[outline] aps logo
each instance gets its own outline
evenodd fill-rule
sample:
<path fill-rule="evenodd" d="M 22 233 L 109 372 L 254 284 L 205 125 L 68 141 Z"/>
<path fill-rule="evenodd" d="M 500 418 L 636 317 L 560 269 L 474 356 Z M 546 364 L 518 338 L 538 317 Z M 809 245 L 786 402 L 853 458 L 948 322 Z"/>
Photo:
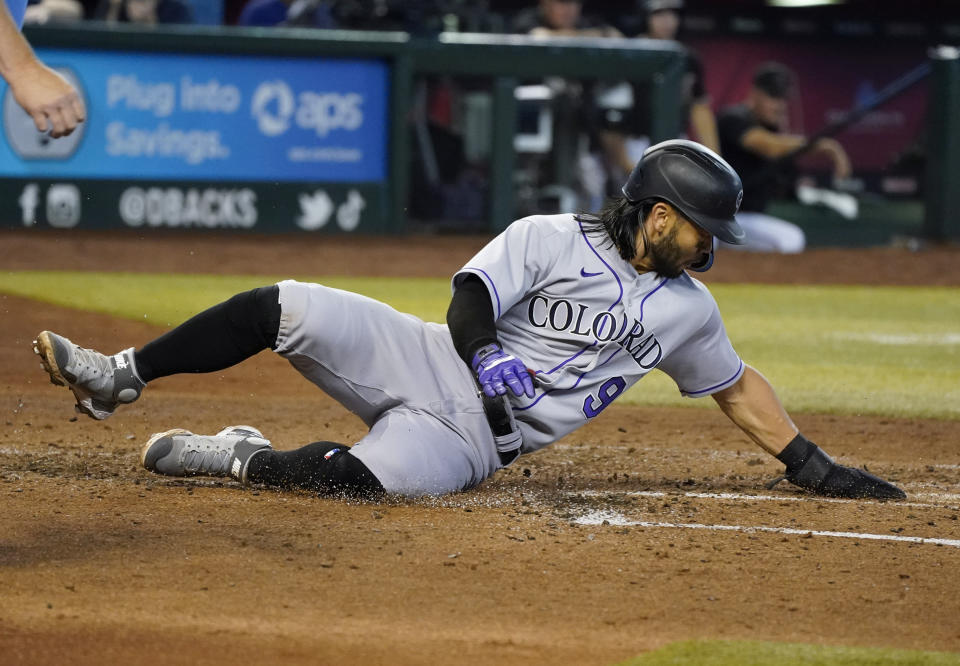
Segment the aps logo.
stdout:
<path fill-rule="evenodd" d="M 251 97 L 251 113 L 261 133 L 269 137 L 279 136 L 288 131 L 293 124 L 302 129 L 315 132 L 318 137 L 325 137 L 330 131 L 339 129 L 353 132 L 363 125 L 363 96 L 357 93 L 303 91 L 295 95 L 287 81 L 279 79 L 260 83 Z"/>
<path fill-rule="evenodd" d="M 291 117 L 294 111 L 294 95 L 288 84 L 282 80 L 262 82 L 257 88 L 253 96 L 251 104 L 251 112 L 257 122 L 259 130 L 266 136 L 276 136 L 285 132 L 289 127 Z"/>

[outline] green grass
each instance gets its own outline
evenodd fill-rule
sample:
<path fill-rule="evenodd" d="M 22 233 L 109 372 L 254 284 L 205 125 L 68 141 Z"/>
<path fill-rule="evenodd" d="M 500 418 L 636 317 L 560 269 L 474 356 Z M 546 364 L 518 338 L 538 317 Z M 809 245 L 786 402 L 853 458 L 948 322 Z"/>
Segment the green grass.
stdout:
<path fill-rule="evenodd" d="M 832 647 L 815 645 L 760 642 L 754 641 L 685 641 L 671 644 L 663 648 L 623 662 L 618 666 L 674 666 L 695 664 L 699 666 L 800 666 L 877 666 L 886 665 L 909 666 L 960 666 L 960 654 L 953 653 L 894 650 L 875 648 Z"/>
<path fill-rule="evenodd" d="M 307 276 L 288 276 L 172 275 L 162 274 L 50 271 L 17 271 L 0 273 L 0 291 L 23 296 L 49 303 L 139 320 L 167 328 L 176 325 L 199 311 L 222 301 L 239 292 L 292 277 L 306 281 L 316 281 L 332 287 L 354 291 L 388 303 L 399 310 L 413 313 L 429 321 L 443 321 L 450 296 L 449 281 L 438 279 L 355 278 Z"/>
<path fill-rule="evenodd" d="M 732 341 L 743 359 L 768 376 L 789 410 L 919 417 L 960 418 L 960 289 L 950 288 L 730 285 L 712 286 Z M 0 291 L 58 304 L 144 321 L 166 328 L 242 290 L 270 283 L 281 277 L 224 276 L 22 271 L 0 273 Z M 449 297 L 449 281 L 440 279 L 359 278 L 299 276 L 332 286 L 362 293 L 430 321 L 443 321 Z M 623 401 L 641 404 L 712 407 L 714 401 L 682 399 L 669 377 L 655 371 L 622 397 Z"/>
<path fill-rule="evenodd" d="M 731 339 L 744 360 L 764 372 L 790 410 L 886 415 L 960 418 L 960 289 L 950 288 L 733 285 L 712 286 Z M 625 398 L 657 404 L 677 404 L 674 385 L 664 374 L 656 372 L 626 394 Z M 697 400 L 704 407 L 713 400 Z M 638 393 L 641 389 L 649 396 L 645 399 Z"/>

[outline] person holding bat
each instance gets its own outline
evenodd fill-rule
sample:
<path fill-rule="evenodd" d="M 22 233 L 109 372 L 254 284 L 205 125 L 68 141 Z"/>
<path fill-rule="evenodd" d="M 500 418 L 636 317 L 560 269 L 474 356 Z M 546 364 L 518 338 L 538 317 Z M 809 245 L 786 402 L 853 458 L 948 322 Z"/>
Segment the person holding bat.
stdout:
<path fill-rule="evenodd" d="M 805 249 L 806 241 L 804 231 L 795 224 L 766 214 L 766 208 L 776 192 L 777 180 L 784 159 L 807 146 L 808 137 L 786 132 L 788 100 L 794 88 L 794 78 L 789 69 L 779 63 L 767 62 L 755 69 L 750 93 L 744 103 L 724 108 L 717 117 L 721 154 L 741 176 L 744 184 L 744 196 L 738 220 L 746 233 L 746 244 L 740 249 L 786 253 L 799 253 Z M 807 152 L 826 156 L 832 163 L 834 180 L 841 181 L 851 176 L 850 160 L 840 143 L 830 137 L 822 137 L 815 140 Z"/>

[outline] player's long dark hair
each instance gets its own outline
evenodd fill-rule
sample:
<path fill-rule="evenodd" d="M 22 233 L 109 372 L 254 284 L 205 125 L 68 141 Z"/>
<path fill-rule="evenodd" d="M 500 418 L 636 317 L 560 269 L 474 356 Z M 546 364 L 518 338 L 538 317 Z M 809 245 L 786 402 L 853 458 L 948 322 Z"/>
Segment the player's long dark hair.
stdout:
<path fill-rule="evenodd" d="M 620 256 L 625 260 L 630 261 L 634 259 L 636 255 L 637 235 L 639 231 L 641 222 L 645 219 L 658 199 L 648 199 L 635 203 L 631 203 L 624 197 L 618 197 L 609 200 L 596 215 L 579 215 L 582 227 L 587 234 L 605 234 L 610 245 L 616 248 Z"/>

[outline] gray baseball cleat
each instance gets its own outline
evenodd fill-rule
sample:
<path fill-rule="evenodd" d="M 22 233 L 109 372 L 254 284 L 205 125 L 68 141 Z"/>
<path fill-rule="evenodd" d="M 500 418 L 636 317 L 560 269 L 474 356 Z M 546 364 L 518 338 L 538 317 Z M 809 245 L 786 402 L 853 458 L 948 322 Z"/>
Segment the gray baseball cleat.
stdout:
<path fill-rule="evenodd" d="M 264 438 L 259 430 L 250 426 L 230 426 L 211 436 L 197 435 L 187 430 L 177 429 L 155 434 L 148 440 L 141 453 L 141 462 L 146 469 L 159 474 L 175 476 L 205 475 L 210 476 L 228 476 L 246 485 L 249 460 L 258 452 L 271 449 L 270 441 Z"/>
<path fill-rule="evenodd" d="M 76 409 L 100 421 L 111 416 L 118 405 L 131 403 L 139 398 L 145 385 L 136 372 L 133 347 L 112 356 L 107 356 L 96 351 L 79 347 L 66 338 L 49 331 L 42 331 L 34 341 L 34 352 L 40 356 L 43 367 L 48 373 L 53 384 L 67 386 L 73 393 L 77 401 Z"/>

